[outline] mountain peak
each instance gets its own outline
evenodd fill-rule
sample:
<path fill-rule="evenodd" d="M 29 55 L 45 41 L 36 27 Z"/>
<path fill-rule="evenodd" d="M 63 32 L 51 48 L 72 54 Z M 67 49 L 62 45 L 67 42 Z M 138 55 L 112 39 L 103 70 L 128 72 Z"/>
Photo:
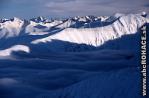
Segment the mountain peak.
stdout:
<path fill-rule="evenodd" d="M 17 17 L 13 17 L 13 18 L 9 20 L 13 21 L 21 21 L 21 19 Z"/>
<path fill-rule="evenodd" d="M 45 21 L 49 20 L 42 16 L 38 16 L 40 17 L 30 19 L 30 20 L 38 23 L 41 22 L 47 22 Z"/>

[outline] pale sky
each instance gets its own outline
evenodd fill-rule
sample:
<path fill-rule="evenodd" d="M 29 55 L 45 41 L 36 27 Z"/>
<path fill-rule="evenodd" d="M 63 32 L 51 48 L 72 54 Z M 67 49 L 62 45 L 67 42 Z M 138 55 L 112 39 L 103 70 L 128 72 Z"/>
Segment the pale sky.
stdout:
<path fill-rule="evenodd" d="M 67 17 L 80 16 L 93 15 L 97 16 L 104 15 L 112 15 L 116 13 L 139 13 L 143 11 L 147 11 L 145 12 L 149 13 L 149 0 L 0 0 L 0 18 L 9 18 L 16 17 L 23 18 L 27 19 L 39 16 L 52 17 L 52 18 L 56 17 L 60 18 L 61 16 L 62 18 Z"/>

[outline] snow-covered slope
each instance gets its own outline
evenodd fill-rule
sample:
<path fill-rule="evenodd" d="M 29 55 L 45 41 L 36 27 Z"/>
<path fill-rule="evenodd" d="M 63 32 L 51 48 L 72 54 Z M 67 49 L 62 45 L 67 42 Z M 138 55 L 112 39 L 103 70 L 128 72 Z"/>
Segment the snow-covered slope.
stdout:
<path fill-rule="evenodd" d="M 77 17 L 66 19 L 59 20 L 53 19 L 47 19 L 42 17 L 34 18 L 30 20 L 23 20 L 18 18 L 8 19 L 1 19 L 0 22 L 0 98 L 141 98 L 140 93 L 141 90 L 140 79 L 140 29 L 145 23 L 149 23 L 149 19 L 146 13 L 142 14 L 131 14 L 125 15 L 119 13 L 109 17 L 105 16 L 94 17 L 94 16 Z"/>
<path fill-rule="evenodd" d="M 0 56 L 9 56 L 13 53 L 12 52 L 22 51 L 23 52 L 29 53 L 30 51 L 28 47 L 23 45 L 16 45 L 12 47 L 7 49 L 3 50 L 0 51 Z"/>
<path fill-rule="evenodd" d="M 0 23 L 0 38 L 6 38 L 19 36 L 21 32 L 22 27 L 24 23 L 23 21 L 17 18 L 14 18 L 12 19 L 8 21 L 8 20 L 4 22 Z"/>
<path fill-rule="evenodd" d="M 79 29 L 73 28 L 68 28 L 58 33 L 48 37 L 36 40 L 31 43 L 38 44 L 36 43 L 51 41 L 57 39 L 55 40 L 60 40 L 75 43 L 80 44 L 84 44 L 96 46 L 99 46 L 105 43 L 106 41 L 115 39 L 120 37 L 124 35 L 137 33 L 138 30 L 144 23 L 145 25 L 146 19 L 141 16 L 135 15 L 126 15 L 128 16 L 123 16 L 118 19 L 113 23 L 107 26 L 94 28 L 83 28 Z"/>

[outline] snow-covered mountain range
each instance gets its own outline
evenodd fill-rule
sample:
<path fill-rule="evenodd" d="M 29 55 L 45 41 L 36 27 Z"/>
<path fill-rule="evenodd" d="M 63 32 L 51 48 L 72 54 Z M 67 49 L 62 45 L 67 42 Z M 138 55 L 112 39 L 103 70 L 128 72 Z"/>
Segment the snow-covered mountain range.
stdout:
<path fill-rule="evenodd" d="M 4 50 L 4 47 L 6 47 L 5 49 L 12 47 L 14 46 L 12 45 L 31 45 L 29 46 L 36 45 L 46 43 L 53 44 L 50 48 L 47 44 L 47 48 L 44 49 L 49 49 L 49 51 L 61 51 L 70 50 L 68 49 L 63 49 L 64 47 L 71 48 L 66 43 L 81 44 L 87 45 L 89 46 L 98 47 L 102 45 L 107 41 L 117 39 L 125 35 L 133 34 L 137 33 L 139 28 L 148 21 L 148 18 L 141 14 L 130 14 L 126 15 L 122 14 L 115 14 L 114 16 L 108 17 L 104 16 L 100 17 L 89 16 L 81 17 L 77 17 L 60 20 L 48 19 L 41 17 L 35 18 L 28 20 L 22 20 L 18 18 L 8 19 L 1 19 L 0 22 L 0 50 Z M 65 44 L 63 43 L 61 44 L 60 42 L 65 42 Z"/>
<path fill-rule="evenodd" d="M 0 19 L 0 98 L 141 98 L 140 93 L 141 89 L 140 82 L 140 48 L 140 28 L 144 25 L 149 23 L 149 19 L 146 13 L 140 14 L 119 14 L 119 13 L 112 16 L 102 16 L 98 17 L 92 16 L 79 17 L 79 16 L 71 18 L 65 19 L 47 19 L 43 17 L 39 17 L 28 20 L 18 19 L 20 18 L 4 19 Z"/>

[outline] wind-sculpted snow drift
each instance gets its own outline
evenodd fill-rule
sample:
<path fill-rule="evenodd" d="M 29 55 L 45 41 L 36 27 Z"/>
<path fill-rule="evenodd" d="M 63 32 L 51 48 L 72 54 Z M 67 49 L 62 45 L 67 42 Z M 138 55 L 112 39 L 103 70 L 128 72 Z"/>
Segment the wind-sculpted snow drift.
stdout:
<path fill-rule="evenodd" d="M 28 20 L 23 20 L 18 18 L 8 19 L 1 19 L 0 22 L 0 98 L 140 98 L 140 88 L 141 90 L 140 81 L 139 57 L 140 41 L 140 28 L 144 25 L 149 22 L 149 19 L 143 15 L 139 14 L 130 14 L 126 15 L 122 14 L 116 14 L 115 16 L 107 17 L 104 16 L 100 17 L 89 16 L 81 17 L 77 17 L 66 19 L 60 20 L 48 19 L 41 17 L 36 18 Z"/>

